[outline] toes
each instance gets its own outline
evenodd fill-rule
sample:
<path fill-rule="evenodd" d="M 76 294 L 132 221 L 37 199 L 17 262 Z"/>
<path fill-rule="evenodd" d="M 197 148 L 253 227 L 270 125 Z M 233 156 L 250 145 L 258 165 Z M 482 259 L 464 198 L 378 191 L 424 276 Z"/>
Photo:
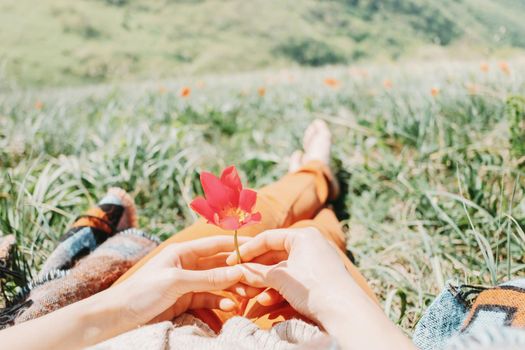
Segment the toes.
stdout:
<path fill-rule="evenodd" d="M 302 164 L 303 152 L 297 150 L 291 155 L 290 159 L 289 168 L 289 173 L 294 172 L 298 170 Z"/>
<path fill-rule="evenodd" d="M 304 154 L 302 158 L 303 163 L 314 160 L 318 160 L 328 165 L 330 159 L 331 141 L 331 133 L 326 123 L 322 120 L 316 118 L 309 126 L 305 132 L 303 143 L 304 150 Z"/>
<path fill-rule="evenodd" d="M 320 119 L 316 119 L 313 123 L 318 134 L 319 133 L 324 134 L 328 134 L 330 135 L 331 133 L 328 126 L 324 120 Z"/>
<path fill-rule="evenodd" d="M 310 145 L 313 137 L 315 136 L 317 127 L 316 126 L 315 122 L 312 122 L 307 128 L 304 133 L 303 142 L 303 149 L 307 150 L 309 145 Z"/>
<path fill-rule="evenodd" d="M 314 138 L 320 136 L 326 138 L 330 138 L 331 134 L 326 122 L 320 119 L 315 119 L 307 128 L 304 134 L 303 143 L 303 147 L 305 151 L 308 151 L 312 142 Z"/>

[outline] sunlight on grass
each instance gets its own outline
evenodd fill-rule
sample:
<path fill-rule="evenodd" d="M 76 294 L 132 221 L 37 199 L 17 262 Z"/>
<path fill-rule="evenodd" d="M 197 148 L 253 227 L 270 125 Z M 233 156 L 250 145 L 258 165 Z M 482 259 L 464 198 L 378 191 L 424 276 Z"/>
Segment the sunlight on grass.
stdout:
<path fill-rule="evenodd" d="M 299 146 L 303 130 L 313 118 L 325 118 L 334 133 L 333 161 L 348 190 L 340 202 L 351 251 L 382 301 L 387 314 L 408 332 L 449 277 L 470 284 L 495 284 L 523 272 L 525 208 L 521 148 L 514 145 L 525 136 L 525 129 L 516 120 L 524 117 L 516 99 L 507 99 L 524 94 L 523 61 L 511 61 L 503 73 L 496 62 L 474 63 L 448 63 L 425 65 L 283 70 L 188 80 L 51 90 L 38 92 L 7 89 L 0 97 L 0 233 L 14 233 L 22 244 L 22 250 L 35 271 L 77 214 L 95 202 L 109 186 L 120 186 L 132 193 L 140 209 L 140 227 L 164 239 L 195 220 L 188 204 L 200 189 L 197 175 L 203 169 L 216 171 L 234 163 L 250 187 L 260 187 L 286 172 L 288 156 Z"/>

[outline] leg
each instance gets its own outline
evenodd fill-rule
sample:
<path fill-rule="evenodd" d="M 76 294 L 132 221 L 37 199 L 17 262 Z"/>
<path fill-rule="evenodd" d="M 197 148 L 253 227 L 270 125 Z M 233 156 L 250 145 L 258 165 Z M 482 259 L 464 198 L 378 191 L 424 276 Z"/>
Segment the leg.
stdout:
<path fill-rule="evenodd" d="M 329 196 L 337 195 L 337 183 L 334 179 L 328 166 L 330 157 L 331 141 L 331 134 L 326 124 L 322 121 L 316 120 L 305 131 L 303 143 L 304 153 L 298 151 L 292 156 L 289 173 L 277 182 L 263 188 L 259 191 L 256 208 L 262 215 L 262 222 L 256 225 L 239 230 L 239 235 L 253 236 L 265 230 L 286 227 L 297 221 L 312 218 L 322 208 Z M 118 280 L 116 284 L 127 278 L 145 263 L 168 245 L 173 243 L 181 242 L 216 235 L 226 234 L 231 236 L 232 232 L 221 230 L 201 219 L 191 226 L 171 237 L 140 261 Z"/>
<path fill-rule="evenodd" d="M 312 161 L 295 172 L 288 174 L 278 181 L 261 189 L 258 193 L 256 208 L 262 215 L 262 222 L 239 230 L 239 235 L 253 236 L 265 230 L 286 227 L 299 220 L 313 217 L 325 203 L 328 198 L 330 190 L 330 184 L 333 180 L 329 168 L 320 161 Z M 205 220 L 201 219 L 194 224 L 171 237 L 135 265 L 120 278 L 117 283 L 127 278 L 168 245 L 173 243 L 182 242 L 215 235 L 233 235 L 231 231 L 222 230 L 213 225 L 207 224 Z"/>
<path fill-rule="evenodd" d="M 290 173 L 277 182 L 263 188 L 259 191 L 256 208 L 262 215 L 262 222 L 256 225 L 239 230 L 238 235 L 253 236 L 265 230 L 286 227 L 297 221 L 312 218 L 323 206 L 330 195 L 337 195 L 337 183 L 334 179 L 328 166 L 330 157 L 331 139 L 330 131 L 324 122 L 316 120 L 309 126 L 305 132 L 303 143 L 304 153 L 299 152 L 294 153 L 290 166 Z M 229 231 L 225 231 L 207 223 L 201 219 L 191 226 L 172 236 L 135 265 L 116 282 L 116 284 L 127 278 L 145 263 L 168 245 L 173 243 L 182 242 L 214 235 L 233 234 Z"/>
<path fill-rule="evenodd" d="M 245 228 L 239 231 L 239 235 L 253 236 L 265 230 L 290 226 L 296 221 L 312 218 L 324 205 L 329 196 L 336 196 L 337 186 L 327 165 L 329 161 L 330 151 L 330 133 L 325 123 L 321 121 L 314 121 L 306 131 L 303 144 L 305 152 L 294 154 L 290 168 L 290 173 L 277 182 L 259 190 L 256 208 L 262 215 L 262 220 L 260 224 Z M 115 283 L 118 283 L 127 278 L 165 247 L 170 244 L 210 236 L 222 234 L 232 234 L 232 232 L 221 230 L 214 226 L 206 224 L 204 220 L 199 221 L 170 238 L 134 266 Z M 238 314 L 221 312 L 214 310 L 196 310 L 192 312 L 217 332 L 221 329 L 223 322 Z M 343 245 L 342 232 L 340 237 L 336 244 Z"/>

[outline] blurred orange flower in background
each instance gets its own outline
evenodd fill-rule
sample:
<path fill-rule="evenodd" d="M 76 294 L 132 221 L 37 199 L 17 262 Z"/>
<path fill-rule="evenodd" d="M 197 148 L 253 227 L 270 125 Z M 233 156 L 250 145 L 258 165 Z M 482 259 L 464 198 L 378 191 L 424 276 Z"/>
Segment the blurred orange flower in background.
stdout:
<path fill-rule="evenodd" d="M 34 108 L 37 110 L 42 110 L 44 106 L 43 102 L 39 100 L 37 100 L 34 105 Z"/>
<path fill-rule="evenodd" d="M 332 78 L 328 77 L 330 78 L 325 78 L 324 83 L 327 86 L 334 89 L 339 88 L 341 84 L 340 81 L 334 78 Z"/>
<path fill-rule="evenodd" d="M 180 91 L 180 93 L 181 97 L 185 98 L 189 97 L 191 93 L 191 89 L 188 87 L 182 87 Z"/>
<path fill-rule="evenodd" d="M 161 94 L 165 94 L 167 92 L 167 88 L 165 86 L 161 85 L 160 87 L 159 85 L 158 92 Z"/>
<path fill-rule="evenodd" d="M 489 65 L 486 63 L 481 63 L 480 66 L 480 70 L 485 73 L 487 73 L 489 70 Z"/>
<path fill-rule="evenodd" d="M 391 89 L 393 86 L 393 84 L 391 80 L 390 79 L 386 79 L 383 81 L 383 85 L 385 89 Z"/>
<path fill-rule="evenodd" d="M 510 75 L 510 68 L 508 64 L 509 63 L 504 62 L 500 62 L 499 65 L 500 70 L 505 74 L 508 75 Z"/>
<path fill-rule="evenodd" d="M 436 87 L 432 87 L 431 91 L 431 95 L 434 97 L 437 97 L 440 93 L 440 89 Z"/>
<path fill-rule="evenodd" d="M 466 85 L 467 90 L 470 95 L 475 95 L 479 93 L 480 87 L 479 85 L 471 83 L 470 83 Z"/>
<path fill-rule="evenodd" d="M 266 88 L 264 87 L 259 87 L 257 90 L 258 95 L 261 97 L 265 96 L 266 92 Z"/>

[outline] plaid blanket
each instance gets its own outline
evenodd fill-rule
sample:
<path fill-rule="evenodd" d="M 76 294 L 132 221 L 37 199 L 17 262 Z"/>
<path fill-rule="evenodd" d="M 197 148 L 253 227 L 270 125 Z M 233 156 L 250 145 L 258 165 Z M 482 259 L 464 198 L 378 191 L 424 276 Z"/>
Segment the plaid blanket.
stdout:
<path fill-rule="evenodd" d="M 111 188 L 96 206 L 77 218 L 71 228 L 61 237 L 60 242 L 45 262 L 37 277 L 31 280 L 20 274 L 13 264 L 20 264 L 19 259 L 14 259 L 13 254 L 17 252 L 14 237 L 9 236 L 0 242 L 0 266 L 5 266 L 3 276 L 0 272 L 0 289 L 4 292 L 8 288 L 18 284 L 22 286 L 17 296 L 8 302 L 0 313 L 0 328 L 5 327 L 41 316 L 72 303 L 88 297 L 111 286 L 123 273 L 159 244 L 158 239 L 136 229 L 137 221 L 136 210 L 133 200 L 123 189 Z"/>
<path fill-rule="evenodd" d="M 417 347 L 423 350 L 430 350 L 445 349 L 449 350 L 492 349 L 525 349 L 525 279 L 516 279 L 491 288 L 464 285 L 454 286 L 451 282 L 429 307 L 415 328 L 413 340 Z"/>

